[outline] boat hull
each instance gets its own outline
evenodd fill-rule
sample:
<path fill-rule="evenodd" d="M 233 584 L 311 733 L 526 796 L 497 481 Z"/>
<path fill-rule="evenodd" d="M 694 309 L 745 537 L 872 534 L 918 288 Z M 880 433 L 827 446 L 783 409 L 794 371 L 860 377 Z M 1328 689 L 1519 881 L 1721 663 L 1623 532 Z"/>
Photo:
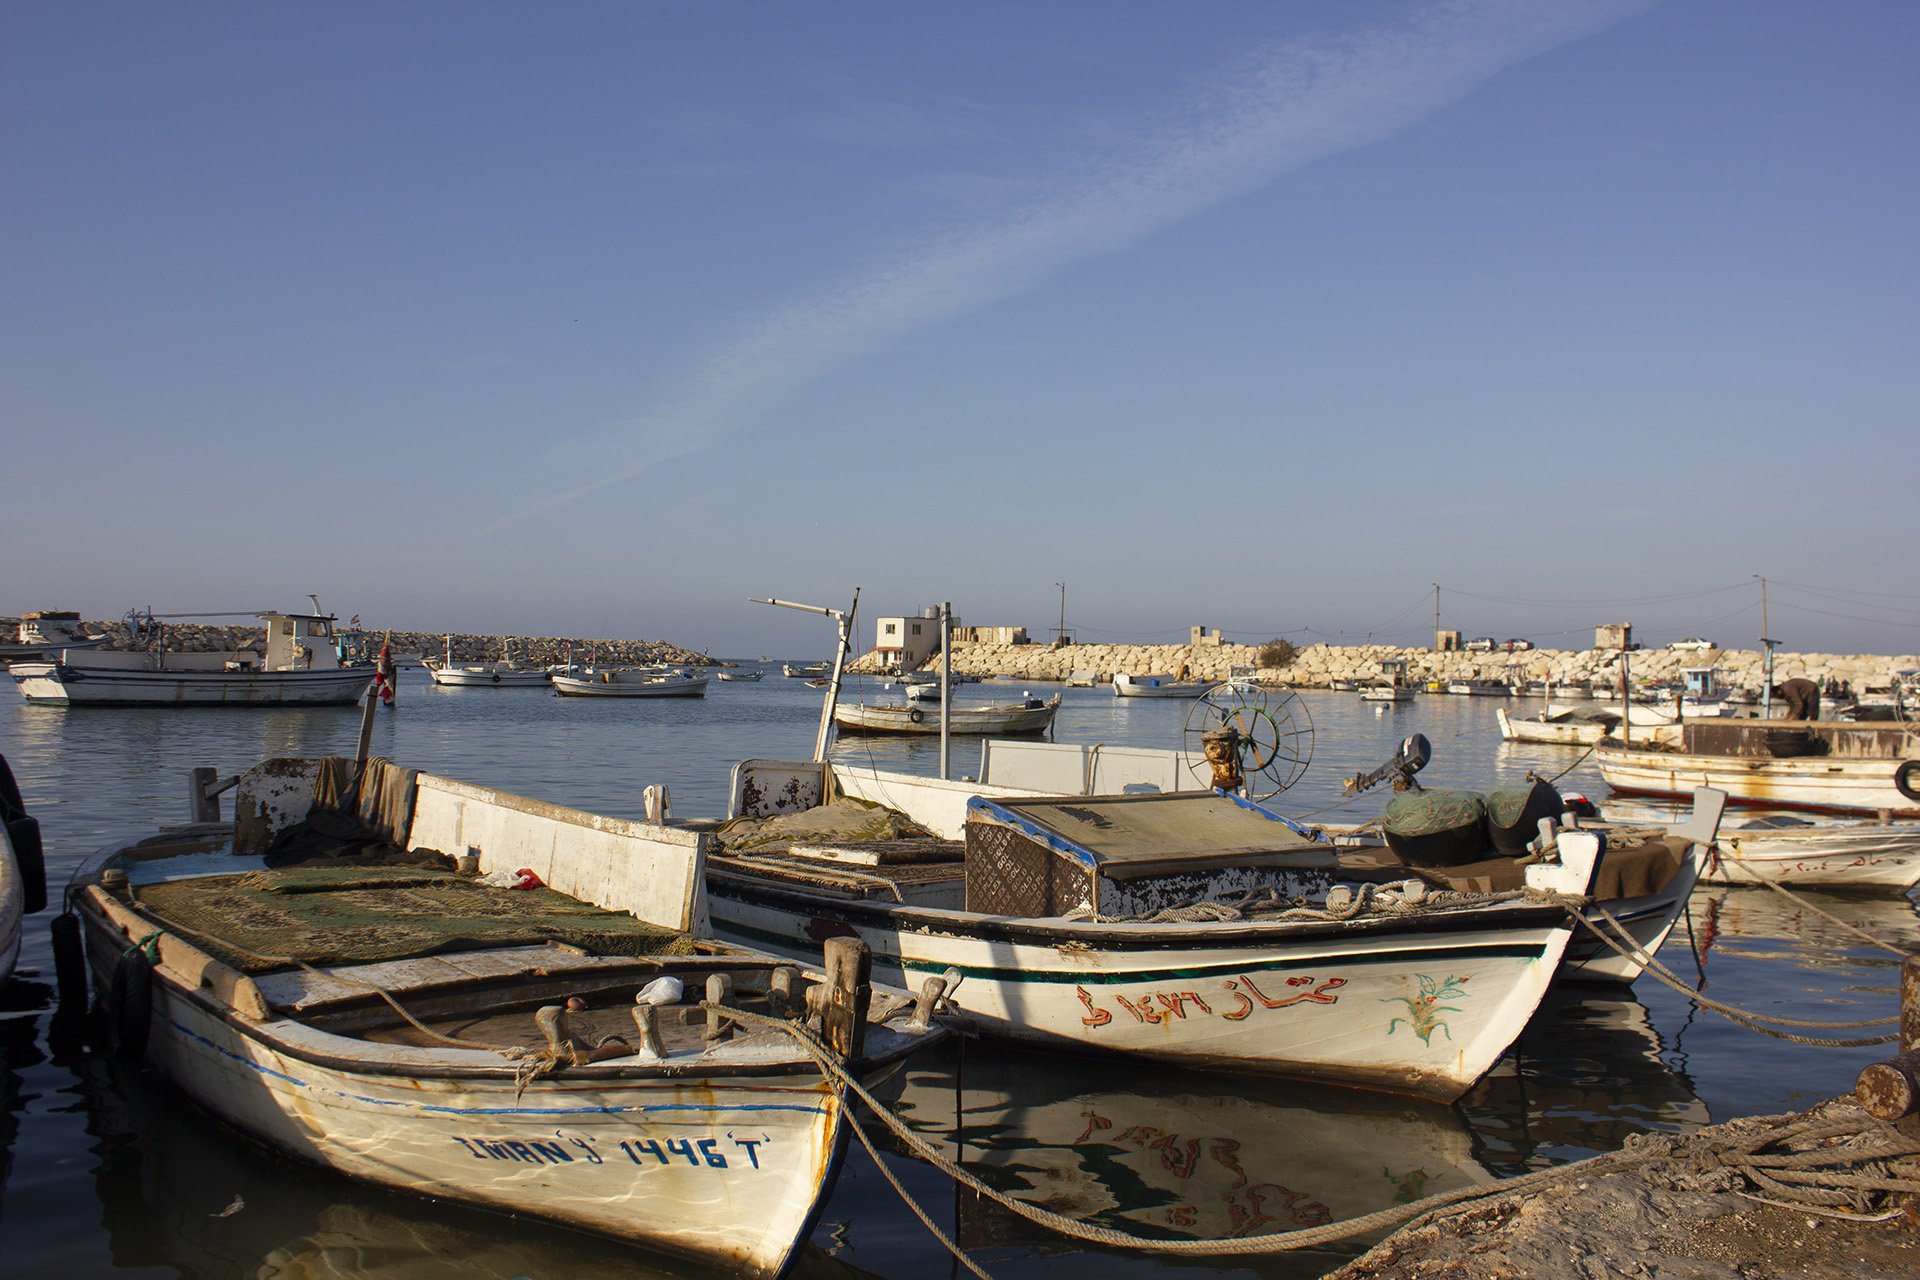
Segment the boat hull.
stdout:
<path fill-rule="evenodd" d="M 1780 828 L 1722 828 L 1717 838 L 1715 855 L 1709 859 L 1701 878 L 1715 884 L 1758 884 L 1766 882 L 1834 890 L 1905 891 L 1920 881 L 1920 823 L 1868 823 Z"/>
<path fill-rule="evenodd" d="M 950 708 L 950 733 L 962 735 L 1021 734 L 1043 733 L 1050 728 L 1061 701 L 1057 695 L 1039 707 L 1018 707 Z M 849 733 L 938 734 L 940 730 L 940 713 L 938 707 L 839 705 L 834 708 L 834 721 L 841 731 Z"/>
<path fill-rule="evenodd" d="M 549 678 L 553 689 L 562 696 L 580 697 L 655 698 L 700 698 L 706 695 L 707 681 L 703 678 L 676 680 L 594 680 L 556 675 Z"/>
<path fill-rule="evenodd" d="M 988 1034 L 1060 1048 L 1123 1054 L 1190 1068 L 1229 1070 L 1364 1087 L 1451 1102 L 1472 1085 L 1516 1038 L 1554 977 L 1569 938 L 1568 921 L 1556 911 L 1521 912 L 1503 927 L 1448 927 L 1437 922 L 1391 931 L 1390 951 L 1382 933 L 1334 930 L 1313 938 L 1287 937 L 1284 927 L 1238 924 L 1170 933 L 1159 926 L 1110 926 L 1093 934 L 1062 921 L 1009 922 L 1004 918 L 825 900 L 710 869 L 709 901 L 716 932 L 728 940 L 798 958 L 819 937 L 856 934 L 872 948 L 876 980 L 912 986 L 951 967 L 962 975 L 949 997 Z"/>
<path fill-rule="evenodd" d="M 843 1111 L 815 1070 L 761 1076 L 655 1075 L 596 1079 L 545 1078 L 519 1089 L 511 1065 L 487 1073 L 379 1071 L 325 1051 L 329 1040 L 360 1056 L 370 1047 L 275 1020 L 247 1026 L 236 1015 L 190 993 L 156 969 L 146 1062 L 207 1111 L 255 1139 L 301 1160 L 379 1185 L 506 1213 L 538 1217 L 759 1277 L 777 1276 L 804 1239 L 833 1178 L 842 1147 Z M 104 984 L 127 942 L 116 930 L 89 917 L 88 950 L 96 981 Z M 275 1043 L 282 1032 L 316 1037 L 312 1052 L 292 1053 Z"/>
<path fill-rule="evenodd" d="M 1130 677 L 1124 674 L 1116 674 L 1111 682 L 1117 697 L 1142 698 L 1198 699 L 1216 686 L 1217 682 L 1181 680 L 1165 676 Z"/>
<path fill-rule="evenodd" d="M 544 671 L 506 670 L 492 670 L 484 668 L 443 668 L 429 665 L 427 669 L 436 685 L 459 687 L 493 687 L 504 688 L 549 687 L 549 674 Z"/>
<path fill-rule="evenodd" d="M 1659 892 L 1627 899 L 1613 899 L 1597 905 L 1622 926 L 1640 956 L 1651 957 L 1659 950 L 1681 917 L 1702 870 L 1700 845 L 1689 845 L 1677 870 Z M 1612 948 L 1585 926 L 1572 937 L 1559 977 L 1560 982 L 1632 983 L 1644 972 L 1645 961 Z M 1605 921 L 1599 922 L 1615 940 L 1627 945 Z M 1598 920 L 1597 911 L 1591 907 L 1587 913 Z"/>
<path fill-rule="evenodd" d="M 81 706 L 169 706 L 190 705 L 279 707 L 283 706 L 348 705 L 360 701 L 376 676 L 371 667 L 309 671 L 198 671 L 97 668 L 61 663 L 16 664 L 9 671 L 26 701 Z"/>
<path fill-rule="evenodd" d="M 1641 749 L 1602 741 L 1595 749 L 1595 760 L 1605 781 L 1615 792 L 1668 797 L 1688 797 L 1697 786 L 1708 786 L 1727 791 L 1733 803 L 1752 806 L 1786 807 L 1833 812 L 1887 813 L 1902 818 L 1920 817 L 1920 803 L 1901 793 L 1894 781 L 1902 760 L 1824 756 L 1778 759 L 1749 756 L 1721 756 Z"/>
<path fill-rule="evenodd" d="M 1496 714 L 1504 740 L 1548 745 L 1591 746 L 1607 734 L 1608 725 L 1597 721 L 1567 720 L 1552 721 L 1536 717 L 1510 716 L 1505 707 L 1496 709 Z"/>

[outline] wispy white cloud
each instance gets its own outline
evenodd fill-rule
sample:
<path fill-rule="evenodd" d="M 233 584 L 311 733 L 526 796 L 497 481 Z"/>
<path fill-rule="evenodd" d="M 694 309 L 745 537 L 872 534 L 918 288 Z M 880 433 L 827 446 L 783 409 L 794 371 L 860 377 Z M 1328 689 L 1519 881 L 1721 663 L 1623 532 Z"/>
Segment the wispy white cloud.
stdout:
<path fill-rule="evenodd" d="M 1459 0 L 1414 8 L 1404 25 L 1368 29 L 1342 41 L 1299 41 L 1260 51 L 1214 81 L 1214 88 L 1093 156 L 1042 194 L 988 220 L 937 230 L 868 269 L 781 309 L 709 354 L 678 394 L 637 415 L 633 429 L 648 461 L 551 496 L 505 518 L 506 524 L 547 511 L 642 474 L 656 464 L 696 452 L 755 417 L 810 378 L 883 346 L 905 332 L 947 320 L 1020 293 L 1068 265 L 1125 248 L 1159 230 L 1260 188 L 1311 162 L 1389 137 L 1464 96 L 1508 66 L 1604 28 L 1649 6 L 1652 0 Z"/>

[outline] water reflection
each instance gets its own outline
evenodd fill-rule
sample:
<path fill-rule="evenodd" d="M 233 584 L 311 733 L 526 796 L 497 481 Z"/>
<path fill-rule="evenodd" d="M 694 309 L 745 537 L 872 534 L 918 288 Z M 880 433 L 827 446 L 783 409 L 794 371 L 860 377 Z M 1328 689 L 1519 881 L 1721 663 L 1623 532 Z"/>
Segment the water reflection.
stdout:
<path fill-rule="evenodd" d="M 99 1057 L 78 1064 L 79 1090 L 93 1143 L 95 1188 L 113 1260 L 120 1267 L 166 1267 L 186 1277 L 332 1280 L 376 1276 L 405 1280 L 480 1280 L 685 1277 L 711 1274 L 675 1262 L 653 1262 L 629 1247 L 533 1222 L 509 1219 L 381 1192 L 307 1167 L 260 1147 L 216 1123 L 158 1082 L 134 1069 Z"/>
<path fill-rule="evenodd" d="M 1130 1234 L 1163 1239 L 1236 1239 L 1326 1224 L 1442 1191 L 1491 1181 L 1461 1114 L 1450 1108 L 1375 1095 L 1314 1089 L 1258 1079 L 1211 1076 L 976 1043 L 903 1077 L 889 1099 L 911 1125 L 990 1186 L 1055 1213 Z M 1079 1247 L 963 1189 L 952 1198 L 959 1242 L 970 1250 L 1022 1243 L 1054 1250 Z M 1324 1252 L 1310 1269 L 1327 1265 Z"/>
<path fill-rule="evenodd" d="M 1554 987 L 1508 1055 L 1457 1104 L 1472 1125 L 1479 1157 L 1503 1178 L 1619 1148 L 1628 1137 L 1647 1132 L 1688 1132 L 1712 1122 L 1685 1069 L 1684 1056 L 1660 1037 L 1648 1007 L 1628 994 Z"/>

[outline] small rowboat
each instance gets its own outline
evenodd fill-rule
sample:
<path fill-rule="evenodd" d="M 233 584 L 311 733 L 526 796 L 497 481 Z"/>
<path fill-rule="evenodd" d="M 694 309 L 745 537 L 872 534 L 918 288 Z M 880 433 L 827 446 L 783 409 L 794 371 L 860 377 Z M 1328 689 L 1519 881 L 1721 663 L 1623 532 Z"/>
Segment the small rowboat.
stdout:
<path fill-rule="evenodd" d="M 1062 700 L 1059 694 L 1045 701 L 1034 697 L 1015 704 L 949 705 L 950 733 L 967 735 L 1011 735 L 1045 733 L 1051 726 Z M 938 706 L 837 704 L 833 710 L 834 721 L 844 733 L 936 734 L 940 731 L 941 715 Z"/>
<path fill-rule="evenodd" d="M 683 671 L 648 668 L 601 668 L 587 667 L 574 669 L 566 674 L 556 672 L 549 678 L 553 687 L 561 696 L 604 697 L 705 697 L 708 678 Z"/>
<path fill-rule="evenodd" d="M 320 802 L 327 824 L 281 824 L 324 795 L 352 797 L 353 762 L 270 760 L 240 776 L 235 825 L 200 824 L 106 849 L 80 868 L 73 891 L 80 943 L 103 1005 L 108 1050 L 123 1061 L 143 1061 L 208 1112 L 286 1155 L 379 1185 L 573 1226 L 753 1277 L 777 1276 L 798 1248 L 833 1183 L 849 1117 L 822 1067 L 868 1080 L 940 1034 L 929 1021 L 934 999 L 865 1002 L 865 958 L 844 938 L 830 944 L 832 976 L 812 975 L 768 957 L 692 939 L 708 835 L 579 812 L 373 761 L 364 788 L 375 804 Z M 358 819 L 394 852 L 343 861 L 337 845 L 303 866 L 286 839 L 259 853 L 271 836 L 305 838 Z M 465 850 L 459 867 L 436 849 Z"/>

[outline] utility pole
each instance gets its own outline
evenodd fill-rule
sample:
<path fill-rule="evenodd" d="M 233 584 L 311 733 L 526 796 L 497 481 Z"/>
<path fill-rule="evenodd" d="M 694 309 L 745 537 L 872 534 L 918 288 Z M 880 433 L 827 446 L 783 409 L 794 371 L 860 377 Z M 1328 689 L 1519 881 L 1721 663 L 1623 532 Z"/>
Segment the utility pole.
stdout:
<path fill-rule="evenodd" d="M 1440 625 L 1440 584 L 1434 583 L 1434 645 L 1437 650 L 1440 643 L 1439 637 Z"/>
<path fill-rule="evenodd" d="M 1756 573 L 1749 576 L 1757 578 L 1760 584 L 1762 611 L 1762 634 L 1760 638 L 1764 653 L 1763 664 L 1763 682 L 1761 718 L 1770 720 L 1772 691 L 1774 684 L 1774 649 L 1777 642 L 1769 636 L 1767 593 L 1767 581 L 1765 577 Z"/>
<path fill-rule="evenodd" d="M 1060 606 L 1059 621 L 1056 633 L 1056 641 L 1063 641 L 1065 637 L 1064 617 L 1065 615 L 1066 585 L 1063 581 L 1054 583 L 1060 590 Z"/>

